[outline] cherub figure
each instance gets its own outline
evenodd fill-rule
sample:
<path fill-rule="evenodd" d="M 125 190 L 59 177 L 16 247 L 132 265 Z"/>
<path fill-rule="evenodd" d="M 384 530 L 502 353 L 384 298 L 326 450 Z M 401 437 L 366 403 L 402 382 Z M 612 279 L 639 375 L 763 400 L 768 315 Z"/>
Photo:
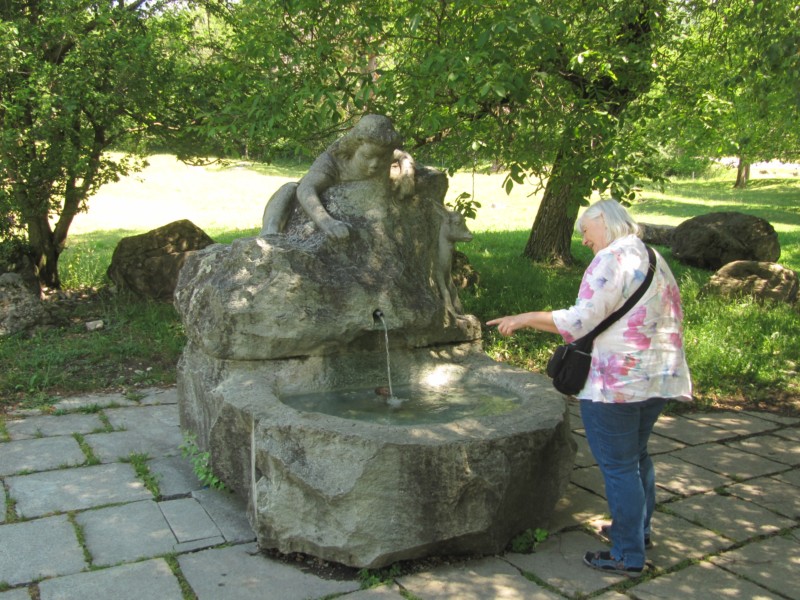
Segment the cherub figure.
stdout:
<path fill-rule="evenodd" d="M 355 127 L 328 147 L 312 164 L 307 173 L 299 181 L 286 184 L 276 191 L 266 205 L 260 235 L 282 233 L 297 202 L 314 224 L 330 238 L 342 240 L 349 237 L 348 225 L 332 217 L 323 206 L 320 197 L 325 190 L 338 183 L 390 176 L 394 188 L 401 197 L 411 196 L 414 191 L 415 164 L 412 157 L 400 149 L 401 138 L 387 117 L 378 115 L 364 115 Z"/>

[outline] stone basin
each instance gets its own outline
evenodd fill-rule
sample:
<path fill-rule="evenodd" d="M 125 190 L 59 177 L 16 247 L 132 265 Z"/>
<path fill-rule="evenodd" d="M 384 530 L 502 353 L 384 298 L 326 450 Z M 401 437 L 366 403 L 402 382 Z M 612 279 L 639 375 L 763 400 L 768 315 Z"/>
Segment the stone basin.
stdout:
<path fill-rule="evenodd" d="M 471 416 L 449 422 L 398 426 L 343 418 L 318 412 L 299 411 L 281 401 L 281 397 L 302 392 L 373 386 L 385 380 L 385 357 L 379 352 L 280 361 L 280 369 L 268 371 L 235 367 L 208 391 L 208 369 L 181 370 L 181 421 L 184 428 L 205 433 L 215 470 L 229 485 L 249 499 L 249 516 L 261 548 L 304 553 L 355 567 L 377 568 L 397 561 L 439 554 L 489 554 L 502 551 L 515 535 L 529 528 L 545 527 L 554 506 L 566 488 L 575 453 L 565 402 L 546 378 L 493 361 L 482 352 L 479 344 L 463 344 L 452 347 L 404 352 L 392 357 L 393 373 L 397 373 L 399 384 L 433 378 L 442 385 L 489 384 L 514 393 L 519 399 L 516 409 L 500 414 Z"/>

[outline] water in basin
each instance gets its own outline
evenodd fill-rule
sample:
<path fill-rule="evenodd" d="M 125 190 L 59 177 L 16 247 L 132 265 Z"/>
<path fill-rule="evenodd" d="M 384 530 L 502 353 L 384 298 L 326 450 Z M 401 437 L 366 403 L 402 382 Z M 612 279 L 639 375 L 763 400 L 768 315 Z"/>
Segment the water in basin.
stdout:
<path fill-rule="evenodd" d="M 329 391 L 291 395 L 281 398 L 282 402 L 301 412 L 316 412 L 348 419 L 391 425 L 414 425 L 449 422 L 463 418 L 473 418 L 505 414 L 520 407 L 520 398 L 514 393 L 500 387 L 481 383 L 472 383 L 467 386 L 450 384 L 446 387 L 431 387 L 420 384 L 395 385 L 391 398 L 387 388 L 376 388 L 336 391 Z"/>

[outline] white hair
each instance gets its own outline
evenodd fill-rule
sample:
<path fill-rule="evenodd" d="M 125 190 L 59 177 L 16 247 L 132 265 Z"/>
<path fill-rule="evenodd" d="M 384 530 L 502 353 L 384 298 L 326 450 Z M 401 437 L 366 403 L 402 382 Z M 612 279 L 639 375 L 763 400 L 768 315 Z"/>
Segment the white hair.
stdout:
<path fill-rule="evenodd" d="M 640 227 L 630 215 L 625 208 L 613 199 L 599 201 L 591 205 L 577 220 L 575 226 L 576 233 L 583 234 L 583 227 L 587 221 L 603 218 L 606 230 L 606 241 L 610 243 L 617 239 L 629 235 L 639 235 L 640 231 Z"/>

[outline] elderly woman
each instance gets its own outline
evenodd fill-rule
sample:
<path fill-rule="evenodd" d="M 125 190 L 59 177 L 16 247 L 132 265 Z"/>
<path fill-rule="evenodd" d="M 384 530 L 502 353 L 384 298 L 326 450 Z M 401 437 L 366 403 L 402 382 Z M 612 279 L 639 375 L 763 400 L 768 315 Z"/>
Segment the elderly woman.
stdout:
<path fill-rule="evenodd" d="M 676 282 L 665 260 L 656 253 L 656 268 L 652 283 L 635 306 L 594 340 L 590 373 L 584 388 L 577 394 L 588 443 L 604 477 L 612 524 L 601 531 L 611 539 L 611 550 L 587 552 L 583 560 L 589 567 L 634 577 L 641 575 L 645 564 L 645 548 L 650 545 L 650 523 L 655 504 L 655 471 L 646 446 L 654 425 L 668 399 L 691 400 L 691 382 L 683 347 L 681 302 Z M 646 246 L 637 236 L 638 226 L 625 209 L 614 200 L 604 200 L 591 205 L 576 222 L 576 229 L 595 256 L 583 276 L 577 301 L 571 308 L 549 312 L 530 312 L 488 321 L 505 337 L 522 328 L 531 328 L 561 334 L 565 341 L 570 342 L 587 334 L 606 317 L 622 306 L 641 284 L 650 265 Z"/>

